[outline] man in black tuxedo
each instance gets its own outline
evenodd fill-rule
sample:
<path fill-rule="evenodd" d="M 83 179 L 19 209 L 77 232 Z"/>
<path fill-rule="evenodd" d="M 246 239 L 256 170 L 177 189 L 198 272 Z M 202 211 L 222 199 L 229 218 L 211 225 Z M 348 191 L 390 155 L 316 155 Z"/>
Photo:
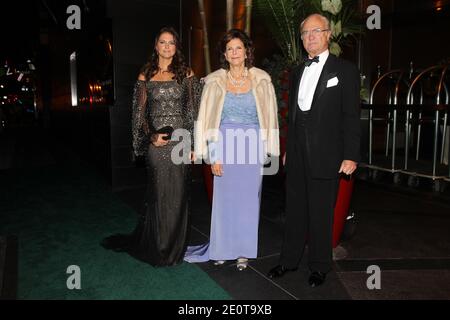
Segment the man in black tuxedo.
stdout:
<path fill-rule="evenodd" d="M 329 20 L 320 14 L 314 14 L 307 17 L 301 24 L 301 37 L 309 58 L 305 63 L 292 70 L 290 77 L 289 118 L 287 150 L 284 157 L 286 172 L 286 210 L 285 233 L 279 264 L 268 272 L 268 276 L 272 278 L 281 277 L 288 271 L 296 270 L 301 260 L 306 242 L 308 242 L 308 262 L 311 273 L 308 281 L 310 286 L 315 287 L 322 284 L 332 265 L 332 230 L 334 210 L 340 174 L 351 175 L 355 170 L 360 157 L 360 125 L 359 72 L 356 66 L 329 53 L 328 47 L 331 34 Z"/>

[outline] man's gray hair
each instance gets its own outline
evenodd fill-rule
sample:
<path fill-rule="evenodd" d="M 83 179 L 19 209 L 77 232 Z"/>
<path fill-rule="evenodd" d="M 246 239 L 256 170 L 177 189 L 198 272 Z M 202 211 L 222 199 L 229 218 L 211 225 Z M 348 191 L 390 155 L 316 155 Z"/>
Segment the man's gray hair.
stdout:
<path fill-rule="evenodd" d="M 300 25 L 300 30 L 304 29 L 303 28 L 304 23 L 311 17 L 315 16 L 321 19 L 325 22 L 326 26 L 326 29 L 330 29 L 330 23 L 329 19 L 325 16 L 318 13 L 315 13 L 310 15 L 303 20 Z"/>

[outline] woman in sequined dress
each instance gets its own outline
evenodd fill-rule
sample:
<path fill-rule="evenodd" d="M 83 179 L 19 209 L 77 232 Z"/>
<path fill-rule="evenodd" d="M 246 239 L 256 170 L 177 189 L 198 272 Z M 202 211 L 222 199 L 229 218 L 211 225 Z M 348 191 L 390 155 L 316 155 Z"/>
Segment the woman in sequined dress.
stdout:
<path fill-rule="evenodd" d="M 171 266 L 181 263 L 186 249 L 188 226 L 190 190 L 190 167 L 193 153 L 191 140 L 194 120 L 197 113 L 201 89 L 199 81 L 193 74 L 192 70 L 185 65 L 181 51 L 178 35 L 173 28 L 164 28 L 157 34 L 153 53 L 149 61 L 143 67 L 134 88 L 132 118 L 133 149 L 136 156 L 145 156 L 147 169 L 148 184 L 145 202 L 145 213 L 141 216 L 133 233 L 128 236 L 113 236 L 108 239 L 106 246 L 117 251 L 125 251 L 133 256 L 154 266 Z M 172 150 L 181 142 L 189 144 L 184 149 L 182 164 L 172 158 Z M 171 140 L 168 133 L 157 133 L 163 127 L 172 127 L 175 131 Z M 179 139 L 174 137 L 179 128 L 188 134 Z"/>
<path fill-rule="evenodd" d="M 236 266 L 241 271 L 247 267 L 248 259 L 257 258 L 258 234 L 263 164 L 266 154 L 279 157 L 279 146 L 277 105 L 275 93 L 270 76 L 264 71 L 253 66 L 253 48 L 251 39 L 241 30 L 231 29 L 223 38 L 219 45 L 220 57 L 222 68 L 208 75 L 204 80 L 204 86 L 195 134 L 196 157 L 209 159 L 214 177 L 214 186 L 210 238 L 208 243 L 188 247 L 184 260 L 193 263 L 214 260 L 216 264 L 221 264 L 228 260 L 237 260 Z"/>

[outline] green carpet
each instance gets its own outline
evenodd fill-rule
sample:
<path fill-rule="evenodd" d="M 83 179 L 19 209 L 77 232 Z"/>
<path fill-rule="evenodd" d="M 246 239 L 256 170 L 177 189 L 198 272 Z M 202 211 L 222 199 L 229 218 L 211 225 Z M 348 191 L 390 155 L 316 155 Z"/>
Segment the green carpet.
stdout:
<path fill-rule="evenodd" d="M 106 250 L 98 244 L 105 237 L 115 233 L 127 233 L 134 228 L 136 221 L 136 213 L 118 199 L 98 177 L 90 169 L 75 165 L 67 165 L 25 169 L 13 169 L 0 172 L 0 235 L 17 235 L 19 242 L 18 299 L 181 299 L 179 300 L 230 299 L 229 295 L 210 278 L 198 266 L 185 263 L 179 266 L 167 268 L 155 268 L 134 259 L 125 253 L 118 253 Z M 81 290 L 69 290 L 65 284 L 69 276 L 66 271 L 70 265 L 78 265 L 81 270 Z"/>

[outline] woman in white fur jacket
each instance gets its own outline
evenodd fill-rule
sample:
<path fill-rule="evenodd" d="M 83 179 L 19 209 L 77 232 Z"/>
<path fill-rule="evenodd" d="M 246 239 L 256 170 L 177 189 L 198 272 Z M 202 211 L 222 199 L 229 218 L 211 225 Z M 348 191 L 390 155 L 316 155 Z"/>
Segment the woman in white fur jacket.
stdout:
<path fill-rule="evenodd" d="M 210 163 L 214 179 L 214 188 L 210 237 L 209 243 L 188 247 L 184 261 L 193 262 L 204 262 L 212 260 L 217 264 L 222 264 L 228 260 L 237 260 L 237 268 L 242 271 L 247 267 L 248 259 L 257 258 L 258 233 L 263 167 L 268 155 L 279 157 L 279 139 L 276 94 L 269 75 L 264 71 L 253 66 L 253 45 L 249 37 L 241 30 L 231 29 L 223 38 L 219 45 L 222 68 L 210 74 L 205 78 L 198 118 L 195 128 L 195 151 L 197 158 L 201 158 Z"/>

